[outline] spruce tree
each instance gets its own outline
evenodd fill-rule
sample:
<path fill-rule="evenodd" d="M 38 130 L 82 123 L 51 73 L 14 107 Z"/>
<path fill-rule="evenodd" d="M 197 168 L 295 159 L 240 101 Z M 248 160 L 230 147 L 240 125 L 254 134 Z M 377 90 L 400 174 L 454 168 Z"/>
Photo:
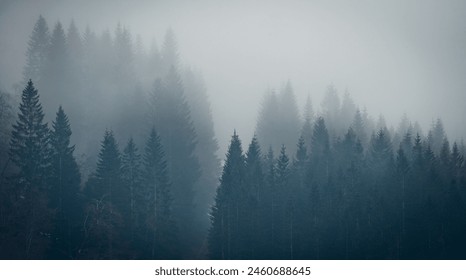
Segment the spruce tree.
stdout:
<path fill-rule="evenodd" d="M 218 187 L 214 205 L 211 212 L 212 225 L 209 234 L 209 250 L 211 259 L 236 259 L 241 258 L 240 252 L 243 247 L 240 243 L 240 220 L 243 218 L 240 211 L 242 192 L 244 190 L 245 162 L 244 156 L 242 151 L 241 142 L 235 131 L 230 143 L 220 182 L 220 186 Z"/>
<path fill-rule="evenodd" d="M 26 84 L 28 80 L 32 80 L 35 83 L 40 83 L 43 77 L 44 71 L 48 57 L 48 50 L 50 42 L 50 38 L 49 29 L 46 20 L 40 15 L 39 18 L 36 22 L 28 43 L 28 47 L 26 55 L 26 64 L 23 71 L 24 81 Z"/>
<path fill-rule="evenodd" d="M 147 244 L 149 244 L 147 257 L 151 259 L 173 259 L 179 257 L 177 228 L 173 219 L 171 207 L 172 203 L 171 185 L 169 179 L 166 160 L 159 136 L 153 127 L 146 143 L 144 158 L 144 172 L 143 178 L 145 203 L 146 207 L 145 222 L 148 229 L 147 236 Z"/>
<path fill-rule="evenodd" d="M 213 203 L 221 169 L 220 161 L 216 153 L 219 148 L 215 135 L 214 128 L 214 124 L 210 104 L 206 90 L 206 86 L 202 77 L 198 72 L 189 69 L 184 72 L 183 80 L 185 87 L 185 96 L 190 109 L 190 113 L 197 136 L 197 141 L 195 153 L 199 160 L 200 167 L 202 171 L 198 182 L 194 196 L 194 200 L 197 206 L 197 210 L 203 217 L 198 226 L 206 230 L 211 225 L 207 215 L 203 214 L 208 212 Z"/>
<path fill-rule="evenodd" d="M 116 141 L 112 131 L 107 130 L 101 143 L 101 147 L 98 158 L 96 171 L 90 177 L 86 185 L 86 190 L 89 200 L 87 208 L 85 228 L 84 257 L 94 259 L 105 259 L 124 258 L 127 248 L 125 248 L 129 239 L 124 236 L 125 232 L 125 222 L 129 213 L 129 191 L 124 188 L 121 176 L 121 160 L 120 155 Z"/>
<path fill-rule="evenodd" d="M 245 164 L 245 186 L 244 211 L 246 215 L 243 222 L 244 250 L 242 257 L 246 259 L 259 258 L 264 245 L 262 237 L 265 233 L 261 218 L 264 210 L 263 205 L 265 192 L 264 185 L 264 174 L 262 169 L 261 152 L 256 136 L 254 136 L 250 144 L 246 153 Z"/>
<path fill-rule="evenodd" d="M 43 122 L 44 116 L 39 99 L 38 91 L 34 87 L 33 83 L 30 79 L 22 94 L 19 108 L 18 119 L 13 127 L 10 143 L 10 150 L 9 155 L 13 163 L 18 169 L 17 173 L 14 177 L 15 189 L 12 194 L 13 204 L 16 209 L 12 209 L 15 216 L 15 225 L 12 229 L 14 238 L 17 239 L 19 248 L 16 248 L 20 258 L 43 258 L 49 242 L 47 235 L 50 235 L 50 220 L 51 214 L 50 210 L 47 206 L 48 200 L 46 185 L 47 173 L 50 164 L 49 151 L 49 130 L 46 123 Z M 40 232 L 44 233 L 42 236 Z"/>
<path fill-rule="evenodd" d="M 68 119 L 61 106 L 60 106 L 56 115 L 56 119 L 52 124 L 52 129 L 50 138 L 51 150 L 51 161 L 49 182 L 50 192 L 50 205 L 55 211 L 54 231 L 52 235 L 53 243 L 51 253 L 51 258 L 65 258 L 69 259 L 74 258 L 78 245 L 82 214 L 82 207 L 80 199 L 80 172 L 73 154 L 74 150 L 74 145 L 70 145 L 70 137 L 72 133 L 70 127 Z"/>
<path fill-rule="evenodd" d="M 304 120 L 303 125 L 301 131 L 301 137 L 302 137 L 305 144 L 307 150 L 309 151 L 311 146 L 312 133 L 312 129 L 314 117 L 314 113 L 313 111 L 311 99 L 309 95 L 308 96 L 305 105 L 304 109 L 303 118 Z"/>
<path fill-rule="evenodd" d="M 276 244 L 275 254 L 275 258 L 282 259 L 282 258 L 289 259 L 293 259 L 294 244 L 293 239 L 294 235 L 292 230 L 295 225 L 294 200 L 292 196 L 294 189 L 292 191 L 290 183 L 291 176 L 290 163 L 289 158 L 286 153 L 286 149 L 284 145 L 282 145 L 276 165 L 276 184 L 277 189 L 275 201 L 277 204 L 274 214 L 276 222 L 274 243 Z"/>
<path fill-rule="evenodd" d="M 130 229 L 130 237 L 133 242 L 135 239 L 135 232 L 138 227 L 141 223 L 139 215 L 140 214 L 142 205 L 139 204 L 143 198 L 142 188 L 141 157 L 135 144 L 132 137 L 131 137 L 123 151 L 121 164 L 122 164 L 121 172 L 123 181 L 125 186 L 129 191 L 129 210 L 130 212 L 128 221 Z"/>
<path fill-rule="evenodd" d="M 65 32 L 60 22 L 57 22 L 54 28 L 50 39 L 50 43 L 47 54 L 47 61 L 45 67 L 43 83 L 40 84 L 43 87 L 46 94 L 43 95 L 44 104 L 47 104 L 49 108 L 58 108 L 60 103 L 67 104 L 70 92 L 76 90 L 68 84 L 67 76 L 68 70 L 67 48 Z M 45 111 L 51 115 L 53 111 L 50 109 Z"/>
<path fill-rule="evenodd" d="M 281 138 L 277 136 L 280 134 L 280 129 L 278 125 L 280 116 L 278 113 L 280 109 L 279 104 L 280 104 L 277 95 L 274 90 L 271 90 L 266 92 L 262 103 L 257 122 L 256 129 L 258 140 L 263 146 L 267 147 L 271 147 L 275 154 L 277 153 L 281 144 Z"/>
<path fill-rule="evenodd" d="M 17 122 L 13 125 L 13 129 L 10 144 L 10 156 L 13 163 L 19 167 L 19 181 L 23 193 L 32 188 L 43 188 L 45 183 L 46 169 L 49 165 L 48 148 L 49 130 L 46 123 L 44 123 L 44 114 L 39 99 L 39 95 L 30 79 L 22 93 L 20 107 L 20 111 Z"/>
<path fill-rule="evenodd" d="M 187 248 L 185 252 L 187 257 L 192 257 L 193 252 L 197 253 L 205 233 L 196 224 L 205 219 L 205 213 L 198 212 L 198 206 L 194 204 L 194 198 L 197 191 L 198 183 L 201 173 L 199 161 L 195 153 L 197 142 L 197 136 L 190 115 L 189 107 L 185 99 L 183 85 L 177 70 L 172 66 L 164 81 L 157 80 L 153 94 L 154 118 L 155 127 L 160 135 L 161 141 L 164 148 L 167 159 L 167 168 L 172 185 L 173 205 L 173 214 L 180 231 L 184 233 L 180 238 L 180 242 Z"/>
<path fill-rule="evenodd" d="M 278 126 L 279 130 L 278 135 L 274 135 L 280 140 L 280 146 L 284 144 L 293 155 L 296 151 L 296 146 L 295 146 L 300 135 L 300 130 L 302 126 L 297 107 L 295 95 L 290 81 L 289 80 L 281 91 L 279 96 L 279 100 L 280 104 L 278 113 L 280 117 L 279 116 L 279 121 L 276 125 Z"/>

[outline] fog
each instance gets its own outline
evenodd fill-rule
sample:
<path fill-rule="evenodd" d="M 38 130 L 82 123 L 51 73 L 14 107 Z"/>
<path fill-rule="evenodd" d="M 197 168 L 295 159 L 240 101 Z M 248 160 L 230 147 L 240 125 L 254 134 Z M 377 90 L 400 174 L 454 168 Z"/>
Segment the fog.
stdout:
<path fill-rule="evenodd" d="M 465 259 L 466 166 L 465 162 L 466 74 L 466 3 L 462 1 L 298 1 L 121 1 L 0 0 L 0 229 L 0 258 L 15 259 L 437 259 Z"/>
<path fill-rule="evenodd" d="M 140 34 L 147 48 L 154 38 L 160 44 L 166 29 L 171 26 L 177 38 L 182 63 L 200 70 L 203 74 L 212 107 L 216 135 L 223 155 L 233 128 L 247 139 L 253 135 L 257 113 L 265 91 L 269 88 L 279 89 L 288 79 L 292 82 L 300 109 L 309 93 L 317 112 L 327 85 L 334 84 L 341 95 L 347 89 L 360 107 L 366 107 L 371 116 L 385 115 L 389 125 L 396 126 L 403 113 L 418 121 L 426 131 L 434 119 L 440 116 L 451 139 L 462 139 L 466 134 L 463 121 L 466 117 L 466 81 L 463 76 L 466 71 L 466 35 L 464 27 L 466 4 L 462 1 L 362 1 L 353 4 L 346 1 L 243 1 L 9 1 L 2 0 L 0 7 L 0 86 L 9 91 L 13 91 L 13 85 L 21 80 L 28 37 L 39 13 L 47 19 L 51 27 L 59 19 L 66 27 L 73 18 L 81 32 L 88 25 L 98 32 L 107 29 L 112 30 L 119 22 L 134 34 Z"/>

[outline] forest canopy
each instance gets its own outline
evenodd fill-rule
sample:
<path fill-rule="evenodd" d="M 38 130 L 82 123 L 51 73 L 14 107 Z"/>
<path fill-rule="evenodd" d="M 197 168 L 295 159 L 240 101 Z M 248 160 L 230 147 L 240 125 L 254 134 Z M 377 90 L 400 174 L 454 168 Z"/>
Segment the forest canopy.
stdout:
<path fill-rule="evenodd" d="M 466 258 L 466 166 L 464 159 L 466 148 L 462 140 L 450 139 L 440 118 L 436 119 L 427 131 L 404 115 L 396 128 L 388 124 L 381 114 L 376 120 L 352 99 L 349 88 L 342 95 L 332 83 L 325 90 L 320 106 L 309 96 L 303 104 L 299 103 L 291 80 L 285 80 L 278 89 L 268 88 L 257 108 L 258 115 L 253 138 L 242 142 L 241 131 L 234 130 L 225 155 L 220 155 L 206 82 L 200 72 L 182 63 L 174 29 L 168 28 L 160 46 L 156 42 L 149 48 L 123 24 L 97 34 L 90 26 L 81 32 L 73 20 L 65 27 L 60 21 L 51 26 L 44 17 L 39 16 L 29 36 L 20 95 L 0 91 L 0 258 L 7 259 L 460 259 Z"/>

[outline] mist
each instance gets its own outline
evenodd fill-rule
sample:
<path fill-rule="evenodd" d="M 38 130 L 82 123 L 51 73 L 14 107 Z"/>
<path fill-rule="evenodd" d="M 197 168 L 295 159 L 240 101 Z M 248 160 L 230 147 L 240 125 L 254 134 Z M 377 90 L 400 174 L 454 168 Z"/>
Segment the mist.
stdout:
<path fill-rule="evenodd" d="M 3 232 L 0 249 L 14 253 L 0 257 L 26 259 L 310 259 L 392 259 L 464 258 L 466 224 L 461 218 L 466 208 L 465 124 L 466 69 L 465 1 L 296 1 L 122 1 L 0 0 L 0 201 Z M 24 227 L 37 235 L 25 235 Z M 42 214 L 29 217 L 28 210 Z M 371 241 L 366 244 L 359 239 L 364 237 Z"/>
<path fill-rule="evenodd" d="M 174 30 L 178 40 L 182 63 L 200 69 L 205 79 L 215 121 L 215 129 L 223 155 L 230 135 L 235 128 L 248 138 L 252 137 L 258 109 L 267 88 L 279 88 L 289 79 L 293 84 L 299 105 L 303 104 L 308 93 L 318 109 L 327 85 L 334 84 L 341 94 L 347 89 L 360 107 L 365 107 L 376 119 L 380 113 L 384 115 L 390 125 L 396 126 L 405 112 L 411 120 L 419 121 L 425 131 L 438 116 L 443 119 L 447 132 L 455 139 L 461 140 L 466 134 L 466 129 L 462 123 L 466 116 L 463 106 L 466 102 L 465 57 L 466 37 L 463 26 L 466 7 L 464 1 L 388 1 L 348 3 L 344 1 L 257 1 L 253 3 L 236 1 L 115 1 L 3 1 L 0 7 L 0 58 L 2 62 L 0 82 L 3 88 L 11 90 L 13 84 L 21 80 L 21 71 L 25 60 L 26 44 L 32 26 L 40 13 L 50 21 L 50 26 L 59 19 L 66 27 L 73 18 L 82 32 L 88 24 L 98 32 L 113 28 L 119 22 L 135 34 L 140 34 L 147 49 L 154 39 L 160 43 L 168 26 Z"/>

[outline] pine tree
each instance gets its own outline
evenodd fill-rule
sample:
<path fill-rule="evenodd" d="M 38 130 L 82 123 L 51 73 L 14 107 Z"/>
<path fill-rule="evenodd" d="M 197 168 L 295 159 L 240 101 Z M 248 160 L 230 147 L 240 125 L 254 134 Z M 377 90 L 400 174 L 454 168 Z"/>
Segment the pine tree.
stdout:
<path fill-rule="evenodd" d="M 210 257 L 213 259 L 236 259 L 241 258 L 240 252 L 242 247 L 240 243 L 240 219 L 245 218 L 240 215 L 240 209 L 242 193 L 244 189 L 245 159 L 242 151 L 241 142 L 235 130 L 227 153 L 220 183 L 211 213 L 212 226 L 209 232 L 209 245 Z"/>
<path fill-rule="evenodd" d="M 50 37 L 49 30 L 47 24 L 45 20 L 41 15 L 36 22 L 28 43 L 28 47 L 26 55 L 26 65 L 24 68 L 23 73 L 25 84 L 28 80 L 32 80 L 35 83 L 40 83 L 43 77 L 43 73 L 46 62 L 48 58 L 48 50 L 50 42 Z"/>
<path fill-rule="evenodd" d="M 294 245 L 294 234 L 293 230 L 295 226 L 295 202 L 292 195 L 295 189 L 291 189 L 290 181 L 291 177 L 290 163 L 289 158 L 286 153 L 286 149 L 284 145 L 282 145 L 276 165 L 276 185 L 277 189 L 275 202 L 277 203 L 276 212 L 273 213 L 276 221 L 276 230 L 274 235 L 276 239 L 274 241 L 276 245 L 275 257 L 279 259 L 285 258 L 286 259 L 294 259 Z"/>
<path fill-rule="evenodd" d="M 400 192 L 401 192 L 400 198 L 401 202 L 398 206 L 401 210 L 401 228 L 400 230 L 401 242 L 403 241 L 405 236 L 406 230 L 406 191 L 407 177 L 410 167 L 408 160 L 404 153 L 404 150 L 400 143 L 400 146 L 397 152 L 396 163 L 396 171 L 401 184 Z"/>
<path fill-rule="evenodd" d="M 143 197 L 141 181 L 142 180 L 141 167 L 141 157 L 135 144 L 132 137 L 131 137 L 123 151 L 121 164 L 122 164 L 121 172 L 123 181 L 125 185 L 129 190 L 129 195 L 130 205 L 129 209 L 130 213 L 129 215 L 130 237 L 133 242 L 135 239 L 135 232 L 141 223 L 139 215 L 141 207 L 140 203 Z"/>
<path fill-rule="evenodd" d="M 219 147 L 215 136 L 213 118 L 204 82 L 200 74 L 189 69 L 185 71 L 183 79 L 185 87 L 185 96 L 190 109 L 190 113 L 197 136 L 197 141 L 195 153 L 198 158 L 201 169 L 201 175 L 198 182 L 194 199 L 199 213 L 208 213 L 210 208 L 213 203 L 220 173 L 221 171 L 220 161 L 216 153 Z M 210 225 L 209 217 L 204 214 L 200 215 L 204 215 L 204 219 L 200 221 L 199 226 L 206 231 Z"/>
<path fill-rule="evenodd" d="M 99 258 L 107 259 L 122 258 L 126 252 L 125 243 L 127 240 L 123 238 L 125 226 L 124 222 L 129 214 L 129 198 L 128 191 L 124 188 L 121 176 L 121 160 L 120 155 L 116 141 L 112 131 L 106 130 L 101 144 L 101 148 L 98 156 L 97 167 L 95 173 L 91 175 L 86 185 L 89 202 L 87 208 L 87 213 L 86 224 L 84 225 L 86 234 L 85 245 L 87 253 L 84 254 L 86 258 Z"/>
<path fill-rule="evenodd" d="M 280 141 L 280 146 L 284 144 L 293 155 L 296 151 L 296 147 L 295 145 L 300 135 L 300 129 L 302 126 L 299 116 L 295 95 L 290 81 L 288 81 L 280 92 L 279 99 L 280 104 L 278 114 L 279 112 L 279 123 L 277 123 L 279 130 L 279 134 L 274 137 L 279 137 Z"/>
<path fill-rule="evenodd" d="M 291 151 L 295 152 L 295 145 L 300 135 L 302 125 L 299 116 L 295 97 L 292 86 L 290 81 L 288 81 L 278 95 L 272 90 L 266 93 L 257 123 L 256 130 L 259 142 L 266 147 L 271 146 L 274 151 L 278 153 L 282 144 L 288 147 L 291 147 Z"/>
<path fill-rule="evenodd" d="M 70 145 L 70 137 L 72 133 L 70 127 L 68 119 L 61 106 L 60 106 L 56 115 L 56 119 L 52 124 L 52 129 L 50 138 L 51 150 L 51 164 L 49 172 L 50 200 L 50 207 L 55 210 L 55 229 L 52 235 L 52 241 L 51 258 L 58 259 L 64 258 L 69 259 L 75 258 L 75 254 L 78 248 L 79 234 L 82 216 L 82 208 L 80 194 L 80 182 L 81 182 L 79 169 L 73 154 L 75 147 Z"/>
<path fill-rule="evenodd" d="M 44 104 L 47 104 L 49 108 L 58 108 L 61 102 L 67 105 L 70 92 L 74 90 L 74 88 L 69 86 L 67 77 L 68 75 L 68 58 L 65 32 L 60 22 L 57 22 L 53 30 L 51 37 L 47 55 L 47 62 L 43 74 L 44 79 L 41 85 L 44 89 L 45 94 L 43 96 Z M 48 112 L 52 116 L 52 112 L 50 109 Z"/>
<path fill-rule="evenodd" d="M 183 85 L 179 75 L 175 68 L 171 67 L 170 71 L 164 81 L 157 80 L 154 87 L 153 98 L 153 119 L 157 130 L 160 135 L 161 141 L 164 148 L 168 163 L 167 167 L 172 184 L 173 196 L 173 214 L 180 231 L 184 233 L 180 238 L 180 242 L 187 248 L 185 252 L 188 255 L 193 254 L 193 250 L 197 253 L 205 234 L 196 224 L 205 219 L 205 213 L 201 213 L 193 202 L 198 188 L 198 183 L 201 173 L 199 161 L 195 153 L 197 142 L 197 138 L 190 115 L 190 110 L 188 105 L 185 100 Z"/>
<path fill-rule="evenodd" d="M 173 68 L 177 71 L 179 70 L 179 56 L 177 43 L 173 29 L 169 28 L 165 34 L 164 40 L 161 52 L 161 58 L 162 72 L 165 76 L 165 74 L 169 73 L 170 69 Z"/>
<path fill-rule="evenodd" d="M 261 215 L 264 208 L 262 208 L 265 196 L 264 191 L 264 176 L 262 168 L 261 153 L 260 147 L 256 136 L 254 136 L 250 144 L 246 153 L 245 166 L 245 186 L 244 211 L 246 214 L 243 223 L 244 246 L 245 250 L 241 258 L 250 259 L 254 259 L 259 258 L 264 245 L 261 235 L 265 235 L 264 228 L 262 224 Z"/>
<path fill-rule="evenodd" d="M 343 96 L 343 97 L 339 119 L 340 120 L 339 125 L 339 129 L 343 135 L 344 130 L 351 126 L 352 119 L 356 113 L 357 109 L 355 104 L 351 96 L 348 91 L 349 90 L 346 90 Z"/>
<path fill-rule="evenodd" d="M 148 228 L 147 244 L 150 244 L 148 257 L 151 259 L 173 259 L 179 257 L 178 245 L 177 238 L 178 238 L 177 231 L 171 210 L 172 201 L 171 188 L 168 175 L 167 164 L 159 136 L 153 128 L 147 141 L 144 156 L 144 197 L 146 197 L 146 217 L 145 221 Z"/>
<path fill-rule="evenodd" d="M 356 135 L 360 140 L 363 147 L 366 148 L 367 146 L 368 140 L 366 130 L 367 132 L 367 128 L 366 125 L 368 125 L 364 123 L 364 119 L 359 109 L 355 113 L 353 121 L 351 125 Z"/>
<path fill-rule="evenodd" d="M 313 132 L 311 150 L 310 152 L 312 161 L 317 162 L 322 159 L 327 157 L 330 149 L 330 143 L 329 136 L 325 121 L 322 117 L 319 117 L 316 122 Z"/>
<path fill-rule="evenodd" d="M 428 140 L 427 138 L 428 143 L 436 156 L 438 156 L 439 155 L 442 148 L 443 142 L 445 137 L 445 133 L 444 129 L 443 124 L 440 118 L 439 118 L 434 122 L 432 122 L 432 125 L 430 130 L 428 133 Z"/>
<path fill-rule="evenodd" d="M 261 144 L 266 147 L 271 147 L 274 152 L 278 152 L 280 145 L 280 140 L 277 136 L 280 132 L 278 125 L 279 123 L 279 117 L 280 115 L 276 113 L 279 112 L 279 103 L 277 95 L 274 90 L 269 90 L 265 95 L 263 100 L 256 127 L 256 132 L 258 139 Z"/>
<path fill-rule="evenodd" d="M 112 130 L 105 130 L 104 138 L 101 143 L 101 148 L 98 157 L 96 172 L 93 177 L 98 183 L 92 186 L 92 192 L 95 198 L 104 198 L 112 203 L 115 203 L 116 188 L 119 188 L 121 184 L 121 162 L 120 153 Z"/>
<path fill-rule="evenodd" d="M 303 139 L 306 146 L 306 149 L 309 151 L 311 147 L 312 131 L 312 126 L 314 118 L 314 114 L 312 106 L 312 103 L 309 95 L 308 95 L 304 109 L 303 119 L 304 119 L 303 125 L 301 131 L 301 136 Z"/>
<path fill-rule="evenodd" d="M 340 131 L 338 119 L 339 119 L 341 107 L 340 100 L 337 90 L 333 84 L 327 87 L 324 98 L 322 102 L 323 116 L 325 118 L 329 135 L 331 135 L 331 138 L 340 136 L 341 131 Z"/>
<path fill-rule="evenodd" d="M 70 116 L 79 116 L 79 120 L 81 121 L 83 113 L 81 108 L 85 106 L 82 101 L 83 95 L 82 95 L 84 71 L 84 49 L 82 39 L 80 33 L 73 20 L 72 20 L 67 31 L 66 38 L 66 64 L 67 62 L 66 76 L 68 93 L 69 100 L 65 100 L 71 104 L 75 105 L 79 104 L 81 106 L 76 106 L 75 110 L 71 112 Z"/>
<path fill-rule="evenodd" d="M 44 116 L 40 102 L 38 92 L 35 88 L 30 79 L 21 96 L 20 112 L 18 115 L 18 120 L 13 127 L 12 135 L 10 145 L 10 156 L 14 164 L 19 167 L 19 177 L 23 191 L 27 191 L 30 188 L 43 188 L 44 186 L 46 169 L 48 165 L 48 138 L 49 130 L 46 123 L 43 122 Z"/>
<path fill-rule="evenodd" d="M 12 134 L 10 142 L 10 151 L 9 155 L 11 160 L 18 169 L 18 172 L 14 178 L 15 186 L 12 198 L 15 202 L 15 207 L 12 211 L 16 212 L 15 222 L 16 224 L 13 228 L 15 238 L 18 238 L 19 248 L 16 248 L 21 258 L 42 258 L 45 256 L 44 252 L 47 247 L 49 242 L 46 236 L 50 234 L 50 221 L 51 213 L 47 206 L 47 194 L 46 187 L 47 171 L 50 165 L 49 152 L 49 130 L 46 123 L 43 122 L 44 116 L 40 102 L 38 92 L 35 88 L 30 79 L 22 94 L 19 108 L 18 119 L 13 126 Z M 46 233 L 40 236 L 40 232 Z"/>

